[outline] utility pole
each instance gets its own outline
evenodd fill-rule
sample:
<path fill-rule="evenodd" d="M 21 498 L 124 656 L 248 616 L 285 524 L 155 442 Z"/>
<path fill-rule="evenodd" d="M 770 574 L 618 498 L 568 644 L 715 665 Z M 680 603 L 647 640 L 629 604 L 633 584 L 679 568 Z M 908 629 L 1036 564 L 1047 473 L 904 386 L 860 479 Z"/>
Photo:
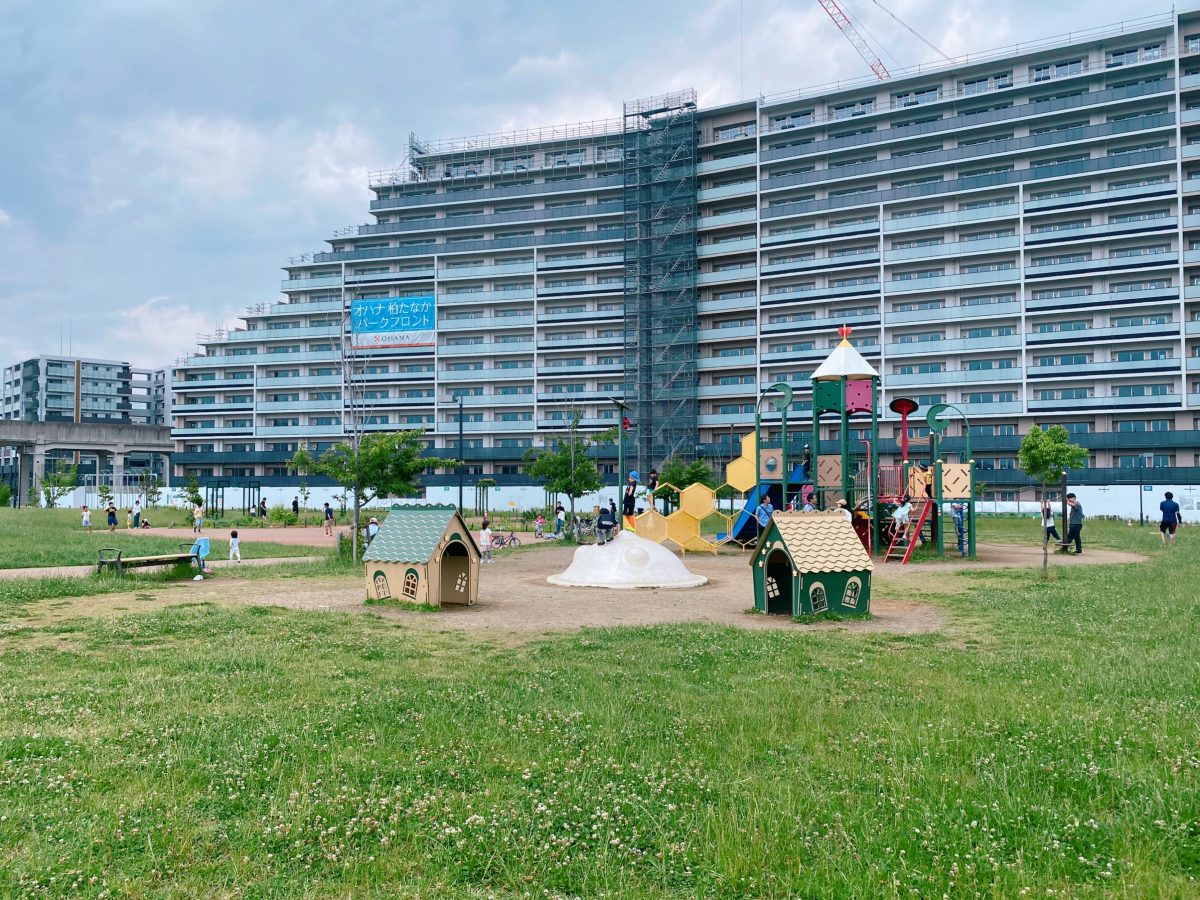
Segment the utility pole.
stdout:
<path fill-rule="evenodd" d="M 464 435 L 463 412 L 463 395 L 461 391 L 455 391 L 458 408 L 458 473 L 458 509 L 462 514 L 463 506 L 464 480 Z"/>

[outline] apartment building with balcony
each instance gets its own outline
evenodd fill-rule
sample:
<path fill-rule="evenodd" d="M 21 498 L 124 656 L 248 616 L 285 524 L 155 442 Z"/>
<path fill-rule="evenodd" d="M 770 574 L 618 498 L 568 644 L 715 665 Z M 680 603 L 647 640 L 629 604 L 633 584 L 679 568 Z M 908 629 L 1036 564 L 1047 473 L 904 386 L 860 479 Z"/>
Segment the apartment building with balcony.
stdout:
<path fill-rule="evenodd" d="M 1015 446 L 1030 424 L 1062 423 L 1092 450 L 1095 470 L 1167 465 L 1200 477 L 1200 57 L 1200 13 L 1185 11 L 973 57 L 968 63 L 701 109 L 677 94 L 670 105 L 626 104 L 624 119 L 438 143 L 412 140 L 407 165 L 371 178 L 373 223 L 330 237 L 328 250 L 289 262 L 282 300 L 250 310 L 241 329 L 214 337 L 175 370 L 176 465 L 204 477 L 284 478 L 284 461 L 302 441 L 318 451 L 344 435 L 352 392 L 365 430 L 425 427 L 432 453 L 457 456 L 461 399 L 464 456 L 476 472 L 515 482 L 524 477 L 521 455 L 578 416 L 583 429 L 617 424 L 616 397 L 631 406 L 633 456 L 645 468 L 672 451 L 723 462 L 752 423 L 760 390 L 782 380 L 798 390 L 792 422 L 806 414 L 809 375 L 834 345 L 838 325 L 853 326 L 852 340 L 883 375 L 884 405 L 897 396 L 955 404 L 970 416 L 981 478 L 997 487 L 1016 482 Z M 432 295 L 437 303 L 437 346 L 356 352 L 349 381 L 341 368 L 345 311 L 354 299 Z M 665 260 L 650 245 L 667 235 L 689 247 Z M 668 370 L 669 359 L 671 406 L 650 406 Z M 677 425 L 669 440 L 647 437 L 665 416 Z M 672 151 L 654 164 L 646 146 L 663 146 L 660 130 Z M 892 453 L 891 416 L 885 412 L 883 454 Z"/>

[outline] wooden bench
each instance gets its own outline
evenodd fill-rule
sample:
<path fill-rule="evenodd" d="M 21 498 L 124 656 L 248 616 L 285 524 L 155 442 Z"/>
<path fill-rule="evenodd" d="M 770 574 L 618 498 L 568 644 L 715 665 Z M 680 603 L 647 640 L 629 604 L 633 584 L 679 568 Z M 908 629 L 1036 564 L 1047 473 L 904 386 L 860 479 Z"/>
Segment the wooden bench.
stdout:
<path fill-rule="evenodd" d="M 172 554 L 165 554 L 145 556 L 125 557 L 122 550 L 113 548 L 101 548 L 98 553 L 97 573 L 103 572 L 106 568 L 115 569 L 118 575 L 123 576 L 125 568 L 132 568 L 168 565 L 198 561 L 196 554 L 189 551 Z"/>

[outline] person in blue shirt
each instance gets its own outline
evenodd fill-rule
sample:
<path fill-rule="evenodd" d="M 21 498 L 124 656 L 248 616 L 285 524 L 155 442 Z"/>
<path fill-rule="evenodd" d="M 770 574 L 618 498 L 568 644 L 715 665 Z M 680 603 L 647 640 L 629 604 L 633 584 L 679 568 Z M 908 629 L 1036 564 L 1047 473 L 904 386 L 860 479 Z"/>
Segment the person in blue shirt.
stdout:
<path fill-rule="evenodd" d="M 1160 540 L 1163 544 L 1174 543 L 1177 528 L 1182 522 L 1180 505 L 1173 498 L 1173 492 L 1167 491 L 1164 499 L 1160 504 L 1161 517 L 1160 528 Z"/>
<path fill-rule="evenodd" d="M 774 509 L 769 497 L 766 497 L 760 504 L 755 511 L 755 516 L 761 528 L 765 528 L 769 525 Z"/>

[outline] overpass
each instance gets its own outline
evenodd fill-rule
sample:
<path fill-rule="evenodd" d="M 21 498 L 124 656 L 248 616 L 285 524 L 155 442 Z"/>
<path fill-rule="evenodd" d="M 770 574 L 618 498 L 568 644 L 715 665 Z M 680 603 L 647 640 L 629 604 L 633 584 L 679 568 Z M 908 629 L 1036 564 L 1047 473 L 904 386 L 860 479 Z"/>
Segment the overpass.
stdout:
<path fill-rule="evenodd" d="M 16 497 L 18 504 L 27 490 L 31 493 L 45 474 L 46 453 L 52 450 L 72 450 L 111 456 L 114 487 L 119 487 L 124 483 L 125 458 L 127 454 L 138 453 L 170 455 L 174 449 L 170 426 L 114 423 L 51 421 L 0 420 L 0 446 L 11 446 L 17 450 L 18 468 Z"/>

